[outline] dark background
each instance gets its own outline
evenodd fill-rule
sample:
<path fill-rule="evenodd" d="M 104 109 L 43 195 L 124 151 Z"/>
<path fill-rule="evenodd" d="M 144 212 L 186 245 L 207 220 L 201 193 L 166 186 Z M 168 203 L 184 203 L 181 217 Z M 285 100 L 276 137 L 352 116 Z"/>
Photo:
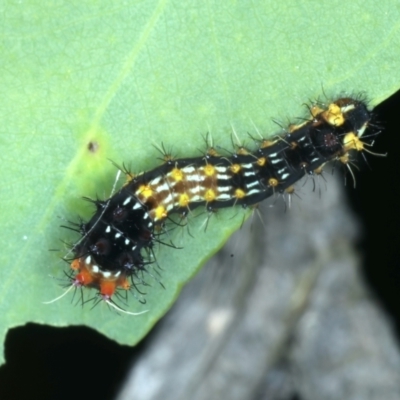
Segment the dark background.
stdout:
<path fill-rule="evenodd" d="M 7 365 L 0 367 L 0 399 L 30 399 L 34 398 L 47 399 L 113 399 L 124 379 L 128 369 L 135 357 L 146 345 L 146 339 L 134 348 L 119 345 L 88 328 L 70 328 L 60 329 L 32 324 L 10 330 L 7 336 L 5 350 Z M 364 272 L 366 280 L 378 298 L 382 307 L 394 321 L 397 337 L 400 338 L 400 269 L 398 265 L 400 256 L 399 224 L 400 214 L 398 207 L 400 185 L 398 163 L 400 156 L 400 91 L 375 109 L 377 121 L 386 129 L 378 137 L 372 151 L 379 153 L 388 153 L 387 158 L 368 156 L 369 170 L 365 167 L 362 173 L 356 173 L 356 191 L 350 183 L 346 189 L 353 209 L 363 223 L 363 238 L 359 245 L 359 249 L 364 258 Z"/>

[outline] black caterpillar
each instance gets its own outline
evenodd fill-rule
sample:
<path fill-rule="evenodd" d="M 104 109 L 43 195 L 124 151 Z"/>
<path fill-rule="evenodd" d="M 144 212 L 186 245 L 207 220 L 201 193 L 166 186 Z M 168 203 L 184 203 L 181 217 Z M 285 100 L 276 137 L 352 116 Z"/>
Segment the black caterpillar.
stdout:
<path fill-rule="evenodd" d="M 164 227 L 167 218 L 174 212 L 185 216 L 190 210 L 204 205 L 209 212 L 222 208 L 240 205 L 244 207 L 252 206 L 275 194 L 293 193 L 295 183 L 305 175 L 321 174 L 324 165 L 331 160 L 337 160 L 351 169 L 352 153 L 361 152 L 373 143 L 377 130 L 370 135 L 364 135 L 367 128 L 372 126 L 371 122 L 372 114 L 362 99 L 340 98 L 324 108 L 314 104 L 310 109 L 311 118 L 299 125 L 290 126 L 287 132 L 270 140 L 259 140 L 259 148 L 253 153 L 241 148 L 234 154 L 227 156 L 218 154 L 214 148 L 210 148 L 204 156 L 191 158 L 174 159 L 167 157 L 165 163 L 148 172 L 133 176 L 126 171 L 130 181 L 106 201 L 95 200 L 96 210 L 89 222 L 77 224 L 81 238 L 71 249 L 73 256 L 70 273 L 71 287 L 91 287 L 98 291 L 97 299 L 102 299 L 115 308 L 113 297 L 121 290 L 131 290 L 142 282 L 142 274 L 151 262 L 148 256 Z"/>

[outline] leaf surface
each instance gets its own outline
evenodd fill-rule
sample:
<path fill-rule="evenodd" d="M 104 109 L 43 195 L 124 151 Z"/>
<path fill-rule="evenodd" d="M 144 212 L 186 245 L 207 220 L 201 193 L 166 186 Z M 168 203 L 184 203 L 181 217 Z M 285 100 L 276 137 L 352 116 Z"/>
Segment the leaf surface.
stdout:
<path fill-rule="evenodd" d="M 160 164 L 157 148 L 163 145 L 178 157 L 196 156 L 205 150 L 204 137 L 209 134 L 216 145 L 232 151 L 232 132 L 245 144 L 252 145 L 247 134 L 269 136 L 281 131 L 273 119 L 285 125 L 308 115 L 303 104 L 318 98 L 323 101 L 364 92 L 374 107 L 400 87 L 399 3 L 388 0 L 378 2 L 371 0 L 316 2 L 310 1 L 194 2 L 166 1 L 111 2 L 103 0 L 90 2 L 60 1 L 45 5 L 41 1 L 27 0 L 22 3 L 6 0 L 0 6 L 4 18 L 1 31 L 1 96 L 0 159 L 3 177 L 0 199 L 1 209 L 0 332 L 3 337 L 9 328 L 33 322 L 58 326 L 87 325 L 122 343 L 133 345 L 139 341 L 172 304 L 181 287 L 242 223 L 244 215 L 240 209 L 220 211 L 204 230 L 205 213 L 189 219 L 189 229 L 177 229 L 170 235 L 183 249 L 175 250 L 165 246 L 156 249 L 162 277 L 150 278 L 144 307 L 132 297 L 128 305 L 130 311 L 150 310 L 139 317 L 118 316 L 103 303 L 94 308 L 71 304 L 72 295 L 50 305 L 42 304 L 62 293 L 61 283 L 69 266 L 59 259 L 68 251 L 64 242 L 72 242 L 78 238 L 60 226 L 81 217 L 88 219 L 92 211 L 90 205 L 81 200 L 82 196 L 105 198 L 110 195 L 116 173 L 110 159 L 139 173 Z"/>

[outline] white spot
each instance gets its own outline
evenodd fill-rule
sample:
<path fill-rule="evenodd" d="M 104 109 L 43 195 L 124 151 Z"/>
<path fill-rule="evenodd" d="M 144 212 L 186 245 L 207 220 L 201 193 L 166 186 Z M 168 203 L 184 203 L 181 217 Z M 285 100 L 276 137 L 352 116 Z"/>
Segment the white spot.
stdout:
<path fill-rule="evenodd" d="M 195 187 L 189 190 L 191 194 L 192 193 L 195 194 L 200 192 L 200 187 L 198 186 Z"/>
<path fill-rule="evenodd" d="M 123 203 L 124 207 L 126 205 L 131 201 L 132 197 L 130 195 Z"/>
<path fill-rule="evenodd" d="M 110 233 L 111 231 L 111 227 L 108 225 L 105 231 L 106 233 Z"/>
<path fill-rule="evenodd" d="M 132 249 L 133 252 L 137 247 L 138 246 L 133 246 Z"/>
<path fill-rule="evenodd" d="M 23 240 L 27 240 L 28 238 L 25 234 L 23 237 Z"/>
<path fill-rule="evenodd" d="M 87 256 L 85 260 L 85 264 L 86 264 L 90 265 L 91 263 L 91 256 Z"/>
<path fill-rule="evenodd" d="M 231 177 L 227 175 L 217 174 L 217 179 L 222 180 L 229 180 L 230 178 Z"/>
<path fill-rule="evenodd" d="M 164 204 L 167 204 L 173 201 L 173 197 L 172 197 L 171 193 L 164 199 L 163 203 L 164 201 Z"/>
<path fill-rule="evenodd" d="M 351 104 L 341 107 L 341 112 L 344 113 L 348 112 L 354 109 L 355 107 L 355 105 L 354 104 Z"/>
<path fill-rule="evenodd" d="M 252 176 L 256 175 L 255 172 L 245 172 L 243 175 L 246 177 Z"/>
<path fill-rule="evenodd" d="M 251 195 L 256 194 L 261 192 L 261 190 L 256 189 L 252 189 L 254 190 L 250 190 L 247 194 L 246 192 L 246 197 Z"/>
<path fill-rule="evenodd" d="M 118 239 L 120 236 L 121 238 L 121 232 L 120 234 L 119 232 L 115 234 L 115 238 Z"/>
<path fill-rule="evenodd" d="M 229 200 L 233 197 L 227 194 L 221 194 L 219 195 L 218 195 L 216 199 L 219 200 Z"/>
<path fill-rule="evenodd" d="M 283 160 L 279 158 L 278 159 L 272 160 L 269 161 L 273 164 L 277 164 L 281 162 Z"/>
<path fill-rule="evenodd" d="M 357 137 L 360 137 L 358 138 L 362 137 L 368 125 L 366 124 L 364 124 L 357 132 Z"/>
<path fill-rule="evenodd" d="M 217 171 L 217 172 L 221 173 L 225 173 L 228 169 L 228 167 L 220 166 L 215 166 L 215 168 Z"/>
<path fill-rule="evenodd" d="M 158 193 L 160 193 L 164 191 L 168 191 L 169 189 L 169 185 L 165 183 L 164 184 L 155 188 L 155 191 Z"/>
<path fill-rule="evenodd" d="M 204 181 L 205 178 L 202 176 L 198 174 L 194 174 L 192 175 L 188 175 L 186 179 L 187 181 L 192 182 L 200 182 Z"/>
<path fill-rule="evenodd" d="M 247 188 L 250 188 L 254 186 L 258 186 L 259 185 L 259 181 L 257 180 L 250 183 L 247 183 Z"/>
<path fill-rule="evenodd" d="M 149 218 L 149 214 L 146 212 L 143 217 L 144 221 L 145 220 Z"/>
<path fill-rule="evenodd" d="M 98 266 L 97 265 L 93 265 L 92 267 L 92 271 L 95 273 L 98 273 L 100 270 Z"/>
<path fill-rule="evenodd" d="M 222 186 L 220 187 L 219 185 L 218 190 L 218 192 L 227 192 L 231 190 L 232 186 Z"/>
<path fill-rule="evenodd" d="M 278 153 L 271 153 L 273 154 L 269 154 L 269 157 L 276 157 Z"/>
<path fill-rule="evenodd" d="M 284 180 L 288 178 L 290 175 L 289 173 L 284 173 L 286 174 L 283 174 L 281 178 Z"/>
<path fill-rule="evenodd" d="M 169 185 L 169 188 L 173 188 L 174 186 L 178 184 L 179 181 L 177 181 L 174 179 L 168 181 Z"/>
<path fill-rule="evenodd" d="M 101 275 L 102 274 L 104 278 L 108 278 L 111 277 L 112 273 L 108 271 L 101 271 Z"/>
<path fill-rule="evenodd" d="M 167 211 L 170 211 L 174 208 L 174 204 L 170 204 L 166 207 Z"/>
<path fill-rule="evenodd" d="M 117 278 L 120 276 L 121 272 L 122 271 L 116 271 L 118 272 L 114 273 L 114 277 Z"/>
<path fill-rule="evenodd" d="M 135 203 L 132 209 L 134 210 L 139 209 L 143 208 L 142 207 L 142 205 L 138 202 L 136 203 Z"/>
<path fill-rule="evenodd" d="M 125 239 L 125 245 L 129 245 L 130 244 L 130 240 L 129 239 Z"/>
<path fill-rule="evenodd" d="M 193 202 L 203 201 L 204 200 L 201 196 L 197 195 L 196 195 L 192 197 L 191 200 Z"/>
<path fill-rule="evenodd" d="M 192 166 L 187 166 L 183 168 L 182 167 L 181 171 L 186 174 L 190 174 L 194 172 L 195 170 L 196 169 Z"/>
<path fill-rule="evenodd" d="M 240 165 L 242 169 L 252 169 L 253 167 L 253 165 L 251 164 L 243 164 L 241 165 Z"/>
<path fill-rule="evenodd" d="M 150 182 L 150 185 L 154 186 L 158 185 L 162 178 L 162 176 L 160 176 L 154 179 Z"/>

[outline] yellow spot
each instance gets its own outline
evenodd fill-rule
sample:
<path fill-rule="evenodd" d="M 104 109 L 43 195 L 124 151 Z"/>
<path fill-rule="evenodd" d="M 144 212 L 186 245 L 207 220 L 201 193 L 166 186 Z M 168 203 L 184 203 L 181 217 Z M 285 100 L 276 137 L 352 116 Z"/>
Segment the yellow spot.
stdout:
<path fill-rule="evenodd" d="M 156 220 L 160 220 L 166 218 L 168 214 L 164 206 L 160 205 L 155 210 L 155 218 Z"/>
<path fill-rule="evenodd" d="M 288 131 L 290 133 L 292 133 L 299 129 L 306 124 L 310 122 L 308 121 L 305 122 L 301 124 L 295 125 L 294 124 L 290 125 L 289 124 Z"/>
<path fill-rule="evenodd" d="M 323 114 L 322 115 L 326 122 L 333 126 L 342 126 L 345 121 L 345 119 L 342 112 L 340 107 L 336 104 L 332 102 L 329 106 L 327 111 L 323 112 Z"/>
<path fill-rule="evenodd" d="M 246 155 L 250 154 L 244 147 L 240 147 L 237 152 L 238 155 Z"/>
<path fill-rule="evenodd" d="M 213 176 L 215 173 L 215 169 L 213 165 L 209 164 L 208 164 L 204 167 L 204 171 L 207 177 L 208 176 Z"/>
<path fill-rule="evenodd" d="M 312 117 L 315 118 L 320 115 L 320 114 L 324 112 L 324 109 L 321 109 L 319 106 L 315 105 L 313 106 L 312 106 L 310 110 L 311 112 Z"/>
<path fill-rule="evenodd" d="M 216 148 L 210 147 L 207 151 L 207 155 L 212 156 L 219 156 L 219 153 L 214 149 Z"/>
<path fill-rule="evenodd" d="M 135 177 L 136 175 L 132 173 L 127 173 L 126 176 L 126 181 L 124 186 L 129 184 Z"/>
<path fill-rule="evenodd" d="M 322 165 L 314 170 L 313 172 L 317 175 L 321 175 L 323 171 L 323 168 L 325 164 Z"/>
<path fill-rule="evenodd" d="M 230 166 L 230 170 L 234 173 L 238 173 L 241 169 L 241 166 L 238 164 L 233 164 Z"/>
<path fill-rule="evenodd" d="M 350 159 L 349 154 L 350 153 L 347 153 L 343 154 L 343 155 L 339 157 L 340 162 L 342 162 L 344 164 L 348 164 Z"/>
<path fill-rule="evenodd" d="M 205 197 L 206 202 L 211 202 L 215 200 L 216 196 L 215 192 L 213 191 L 215 190 L 209 189 L 208 189 L 205 194 L 204 199 Z"/>
<path fill-rule="evenodd" d="M 153 191 L 151 187 L 148 185 L 141 185 L 139 188 L 137 193 L 147 199 L 153 195 Z"/>
<path fill-rule="evenodd" d="M 70 264 L 71 269 L 75 270 L 79 270 L 80 268 L 81 263 L 80 262 L 81 259 L 74 259 L 71 264 L 71 266 Z"/>
<path fill-rule="evenodd" d="M 163 159 L 164 163 L 168 163 L 172 161 L 174 161 L 174 156 L 172 154 L 166 153 L 163 155 Z"/>
<path fill-rule="evenodd" d="M 278 186 L 279 183 L 277 179 L 275 178 L 271 178 L 268 180 L 268 184 L 270 187 L 274 187 Z"/>
<path fill-rule="evenodd" d="M 176 181 L 180 181 L 182 180 L 184 176 L 183 172 L 179 169 L 178 168 L 174 168 L 171 172 L 171 177 Z"/>
<path fill-rule="evenodd" d="M 244 190 L 240 189 L 236 189 L 234 195 L 235 197 L 239 199 L 244 198 L 246 194 Z"/>
<path fill-rule="evenodd" d="M 120 287 L 125 290 L 129 290 L 131 287 L 130 282 L 126 279 L 125 279 L 119 284 L 119 288 Z"/>
<path fill-rule="evenodd" d="M 187 207 L 189 205 L 190 199 L 189 195 L 185 193 L 184 193 L 180 195 L 179 200 L 179 206 L 183 207 Z"/>
<path fill-rule="evenodd" d="M 267 160 L 266 159 L 265 157 L 260 157 L 262 158 L 257 159 L 257 165 L 262 166 L 264 166 L 265 165 Z"/>
<path fill-rule="evenodd" d="M 285 193 L 292 194 L 296 191 L 295 190 L 294 186 L 290 186 L 284 190 L 287 192 Z"/>
<path fill-rule="evenodd" d="M 363 151 L 364 149 L 364 143 L 360 140 L 358 136 L 352 132 L 347 134 L 346 134 L 343 141 L 344 146 L 346 151 L 350 150 Z"/>
<path fill-rule="evenodd" d="M 301 169 L 306 169 L 308 165 L 309 164 L 305 162 L 301 162 L 299 166 L 300 166 Z"/>
<path fill-rule="evenodd" d="M 273 145 L 278 141 L 276 140 L 272 140 L 274 141 L 264 139 L 261 143 L 261 148 L 265 148 L 269 147 Z"/>

